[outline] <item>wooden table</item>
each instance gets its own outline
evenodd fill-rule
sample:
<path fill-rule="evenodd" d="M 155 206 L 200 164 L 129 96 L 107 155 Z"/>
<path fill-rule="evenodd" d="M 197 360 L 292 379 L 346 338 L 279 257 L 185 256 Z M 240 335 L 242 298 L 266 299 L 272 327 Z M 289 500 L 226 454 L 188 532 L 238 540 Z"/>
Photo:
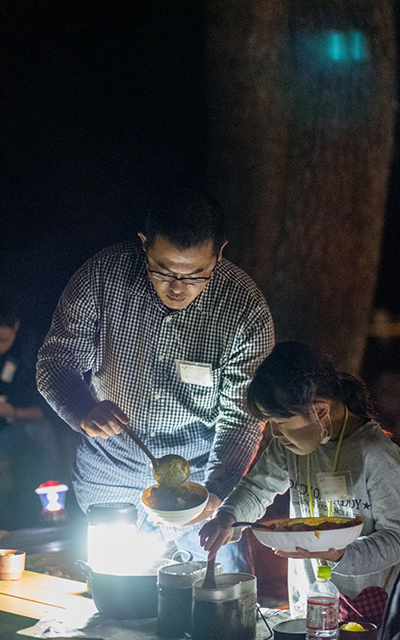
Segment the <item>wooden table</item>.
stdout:
<path fill-rule="evenodd" d="M 51 616 L 58 617 L 63 611 L 74 610 L 80 615 L 89 617 L 97 611 L 93 601 L 86 596 L 86 583 L 50 576 L 29 571 L 25 571 L 21 579 L 16 581 L 0 581 L 0 639 L 4 640 L 15 637 L 16 631 L 33 625 L 37 621 L 45 617 Z"/>
<path fill-rule="evenodd" d="M 98 613 L 93 601 L 87 596 L 86 583 L 42 574 L 30 571 L 25 571 L 21 579 L 16 581 L 0 581 L 0 640 L 23 640 L 23 636 L 33 637 L 33 633 L 28 630 L 43 618 L 61 619 L 69 621 L 73 612 L 73 619 L 85 621 L 89 619 L 95 624 L 85 631 L 88 637 L 95 637 L 101 640 L 161 640 L 156 631 L 156 619 L 130 620 L 121 621 L 103 617 Z M 263 621 L 258 621 L 257 626 L 257 640 L 264 640 L 269 635 Z M 280 620 L 272 619 L 272 626 Z M 81 628 L 77 625 L 71 625 L 75 628 Z M 59 640 L 64 640 L 60 635 Z"/>

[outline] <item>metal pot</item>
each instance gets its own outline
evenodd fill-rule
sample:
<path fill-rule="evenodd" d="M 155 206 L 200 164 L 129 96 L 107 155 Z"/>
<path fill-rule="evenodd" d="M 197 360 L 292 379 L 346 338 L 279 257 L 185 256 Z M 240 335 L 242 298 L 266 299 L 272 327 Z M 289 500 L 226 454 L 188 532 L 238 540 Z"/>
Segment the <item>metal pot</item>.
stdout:
<path fill-rule="evenodd" d="M 198 580 L 193 583 L 192 592 L 193 598 L 192 621 L 192 640 L 255 640 L 256 632 L 257 582 L 254 575 L 244 573 L 216 575 L 217 589 L 203 588 L 203 580 Z"/>
<path fill-rule="evenodd" d="M 182 637 L 191 634 L 192 594 L 192 586 L 195 581 L 205 578 L 206 572 L 206 561 L 188 561 L 165 566 L 158 569 L 157 585 L 158 589 L 158 610 L 157 631 L 160 636 L 171 638 Z M 223 573 L 223 564 L 217 563 L 214 569 L 217 575 Z"/>
<path fill-rule="evenodd" d="M 158 596 L 157 585 L 157 575 L 146 575 L 120 576 L 93 572 L 86 562 L 79 560 L 75 563 L 79 571 L 87 578 L 94 602 L 99 612 L 110 617 L 121 619 L 135 619 L 156 617 Z M 164 559 L 158 566 L 172 563 L 172 560 Z"/>

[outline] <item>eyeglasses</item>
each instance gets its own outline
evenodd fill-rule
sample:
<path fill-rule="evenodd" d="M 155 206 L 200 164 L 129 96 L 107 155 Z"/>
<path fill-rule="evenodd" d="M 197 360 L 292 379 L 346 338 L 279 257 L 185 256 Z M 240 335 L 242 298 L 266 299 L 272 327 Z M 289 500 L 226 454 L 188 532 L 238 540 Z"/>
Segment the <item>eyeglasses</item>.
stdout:
<path fill-rule="evenodd" d="M 180 277 L 160 272 L 150 269 L 147 254 L 145 256 L 146 260 L 146 264 L 148 272 L 156 279 L 160 281 L 167 282 L 179 281 L 188 286 L 193 285 L 198 285 L 203 284 L 207 282 L 211 279 L 216 267 L 218 263 L 218 259 L 213 269 L 208 277 Z"/>

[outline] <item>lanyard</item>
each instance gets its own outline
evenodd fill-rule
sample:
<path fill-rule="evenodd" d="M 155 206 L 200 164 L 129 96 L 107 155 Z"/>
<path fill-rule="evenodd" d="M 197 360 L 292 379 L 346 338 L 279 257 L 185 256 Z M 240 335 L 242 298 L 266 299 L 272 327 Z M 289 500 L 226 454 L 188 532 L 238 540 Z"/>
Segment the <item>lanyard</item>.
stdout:
<path fill-rule="evenodd" d="M 335 454 L 332 471 L 336 473 L 338 464 L 340 451 L 342 442 L 347 424 L 349 412 L 347 406 L 345 406 L 345 415 L 339 438 L 339 439 Z M 307 454 L 307 484 L 311 515 L 314 517 L 314 509 L 312 499 L 310 479 L 310 454 Z M 332 513 L 332 501 L 330 501 L 328 513 L 328 517 L 331 517 Z"/>

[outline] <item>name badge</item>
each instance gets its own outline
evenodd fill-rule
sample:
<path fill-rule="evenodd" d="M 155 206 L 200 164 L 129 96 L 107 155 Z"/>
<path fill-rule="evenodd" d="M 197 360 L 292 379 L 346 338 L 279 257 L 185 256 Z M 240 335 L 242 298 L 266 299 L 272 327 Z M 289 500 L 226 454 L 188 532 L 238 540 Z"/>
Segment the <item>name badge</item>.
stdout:
<path fill-rule="evenodd" d="M 187 362 L 176 360 L 178 374 L 181 381 L 186 384 L 197 385 L 207 387 L 213 387 L 212 366 L 208 364 L 195 363 L 191 362 Z"/>
<path fill-rule="evenodd" d="M 317 478 L 318 487 L 320 492 L 320 499 L 328 501 L 349 499 L 353 497 L 353 485 L 350 471 L 342 471 L 338 472 L 318 473 Z"/>
<path fill-rule="evenodd" d="M 11 383 L 13 379 L 16 369 L 16 363 L 11 360 L 7 360 L 4 365 L 1 374 L 0 378 L 2 382 Z"/>

